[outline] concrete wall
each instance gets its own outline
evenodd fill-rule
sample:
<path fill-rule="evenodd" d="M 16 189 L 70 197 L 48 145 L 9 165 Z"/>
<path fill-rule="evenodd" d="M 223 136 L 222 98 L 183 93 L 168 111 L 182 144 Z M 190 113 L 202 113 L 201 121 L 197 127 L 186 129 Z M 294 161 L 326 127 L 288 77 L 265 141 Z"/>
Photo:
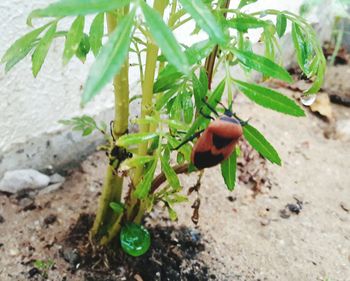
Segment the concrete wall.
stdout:
<path fill-rule="evenodd" d="M 20 63 L 6 76 L 2 65 L 0 71 L 0 178 L 5 170 L 29 167 L 42 169 L 49 165 L 58 166 L 68 163 L 74 160 L 78 161 L 83 154 L 92 151 L 95 144 L 101 140 L 97 134 L 83 139 L 79 134 L 70 132 L 68 128 L 61 126 L 57 121 L 61 119 L 67 119 L 85 113 L 103 119 L 108 122 L 113 116 L 111 109 L 113 104 L 112 87 L 106 87 L 102 93 L 83 109 L 79 107 L 81 93 L 88 70 L 94 58 L 90 57 L 84 65 L 74 58 L 66 67 L 62 66 L 63 39 L 54 41 L 44 65 L 38 77 L 34 79 L 31 73 L 31 66 L 29 57 Z M 30 30 L 25 23 L 26 17 L 32 9 L 44 6 L 53 1 L 41 0 L 24 1 L 16 0 L 2 0 L 0 4 L 0 52 L 1 56 L 14 40 L 19 36 Z M 301 1 L 273 0 L 268 1 L 260 0 L 249 10 L 272 8 L 297 12 Z M 131 79 L 132 91 L 135 95 L 139 90 L 136 79 L 138 74 L 137 69 L 131 69 Z M 194 40 L 185 37 L 183 41 L 189 43 Z M 183 37 L 181 30 L 178 35 Z M 67 26 L 67 22 L 62 24 Z"/>

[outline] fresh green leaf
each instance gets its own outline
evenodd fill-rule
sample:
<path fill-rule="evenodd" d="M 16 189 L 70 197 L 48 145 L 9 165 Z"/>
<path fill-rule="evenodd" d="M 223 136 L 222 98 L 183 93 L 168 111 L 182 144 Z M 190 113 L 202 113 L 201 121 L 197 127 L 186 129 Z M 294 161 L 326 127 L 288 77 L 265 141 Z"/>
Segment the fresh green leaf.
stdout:
<path fill-rule="evenodd" d="M 99 13 L 94 19 L 90 27 L 90 30 L 89 35 L 91 48 L 94 55 L 97 56 L 102 46 L 102 39 L 104 32 L 104 13 Z"/>
<path fill-rule="evenodd" d="M 26 34 L 14 42 L 7 50 L 1 60 L 1 63 L 7 63 L 12 62 L 11 65 L 13 66 L 19 61 L 24 58 L 35 45 L 34 44 L 35 41 L 38 37 L 46 28 L 52 24 L 53 23 L 50 23 L 45 25 Z M 13 67 L 9 67 L 9 69 Z"/>
<path fill-rule="evenodd" d="M 83 130 L 83 134 L 81 135 L 85 136 L 90 135 L 93 131 L 95 128 L 90 127 L 88 128 L 87 128 Z"/>
<path fill-rule="evenodd" d="M 169 196 L 167 196 L 167 202 L 168 202 L 173 205 L 173 204 L 187 202 L 189 201 L 188 197 L 184 195 L 176 193 L 173 193 Z"/>
<path fill-rule="evenodd" d="M 297 60 L 300 67 L 307 76 L 311 75 L 310 74 L 310 68 L 309 68 L 312 61 L 312 48 L 311 43 L 306 37 L 303 33 L 299 25 L 294 22 L 292 25 L 292 37 L 294 45 L 297 55 Z"/>
<path fill-rule="evenodd" d="M 275 52 L 273 40 L 275 39 L 274 34 L 267 31 L 270 29 L 265 29 L 264 33 L 263 34 L 263 40 L 265 44 L 265 57 L 270 60 L 273 61 L 275 60 Z"/>
<path fill-rule="evenodd" d="M 130 134 L 124 135 L 117 140 L 117 145 L 119 146 L 126 147 L 132 145 L 138 144 L 141 142 L 145 142 L 151 140 L 152 140 L 158 137 L 158 134 L 156 133 L 133 133 L 135 134 Z"/>
<path fill-rule="evenodd" d="M 272 61 L 262 56 L 254 54 L 255 53 L 240 50 L 236 49 L 233 49 L 232 51 L 238 59 L 240 61 L 245 65 L 262 73 L 267 76 L 276 78 L 290 83 L 293 81 L 292 78 L 288 72 L 283 68 Z"/>
<path fill-rule="evenodd" d="M 237 157 L 236 150 L 234 150 L 228 159 L 227 159 L 221 163 L 221 172 L 224 179 L 224 181 L 227 187 L 230 191 L 234 190 L 235 185 L 236 181 L 236 173 Z"/>
<path fill-rule="evenodd" d="M 236 29 L 241 32 L 246 32 L 249 30 L 247 29 L 265 28 L 269 23 L 265 21 L 253 17 L 243 16 L 245 17 L 241 17 L 233 18 L 229 20 L 227 20 L 226 25 L 229 27 Z"/>
<path fill-rule="evenodd" d="M 192 99 L 192 95 L 189 93 L 183 93 L 182 96 L 181 102 L 184 119 L 184 120 L 186 124 L 190 124 L 192 122 L 193 116 L 193 108 L 194 110 Z"/>
<path fill-rule="evenodd" d="M 218 44 L 223 45 L 228 41 L 226 36 L 218 22 L 207 6 L 200 0 L 179 0 L 185 10 L 189 13 L 196 22 L 196 24 L 202 28 L 206 32 L 207 32 L 212 41 Z"/>
<path fill-rule="evenodd" d="M 177 84 L 181 83 L 181 79 L 180 81 L 179 78 L 183 77 L 183 74 L 176 69 L 172 64 L 168 64 L 160 73 L 154 85 L 154 92 L 156 93 L 164 91 L 173 88 Z M 213 42 L 208 40 L 204 40 L 206 41 L 201 41 L 194 44 L 190 47 L 185 50 L 185 54 L 188 60 L 191 65 L 195 64 L 199 62 L 204 58 L 207 57 L 212 50 L 214 46 Z"/>
<path fill-rule="evenodd" d="M 171 221 L 176 221 L 178 217 L 176 211 L 170 206 L 172 205 L 167 204 L 168 214 L 169 212 L 169 217 Z"/>
<path fill-rule="evenodd" d="M 179 45 L 170 29 L 164 22 L 162 18 L 159 13 L 147 5 L 144 1 L 140 1 L 140 5 L 147 24 L 150 30 L 150 32 L 156 42 L 169 62 L 177 68 L 181 72 L 187 75 L 189 73 L 190 67 L 186 56 Z"/>
<path fill-rule="evenodd" d="M 127 160 L 123 161 L 122 165 L 127 167 L 132 168 L 145 165 L 146 164 L 155 159 L 154 156 L 142 155 L 132 155 L 134 156 L 130 159 L 125 159 Z"/>
<path fill-rule="evenodd" d="M 209 81 L 208 83 L 208 78 L 206 70 L 202 67 L 201 66 L 200 71 L 199 80 L 203 88 L 204 90 L 205 88 L 205 95 L 206 95 L 208 87 Z"/>
<path fill-rule="evenodd" d="M 82 136 L 86 136 L 92 133 L 95 129 L 100 130 L 103 128 L 99 128 L 95 121 L 92 117 L 85 115 L 84 115 L 80 117 L 73 117 L 72 119 L 68 120 L 61 120 L 58 122 L 64 125 L 71 126 L 73 131 L 82 131 Z"/>
<path fill-rule="evenodd" d="M 324 56 L 321 60 L 321 62 L 319 63 L 315 79 L 312 86 L 306 91 L 305 90 L 305 94 L 315 94 L 319 91 L 323 84 L 324 80 L 325 71 L 326 65 L 324 58 Z"/>
<path fill-rule="evenodd" d="M 87 54 L 89 53 L 90 49 L 90 44 L 89 37 L 88 35 L 84 33 L 83 37 L 76 52 L 76 56 L 84 63 L 85 63 Z"/>
<path fill-rule="evenodd" d="M 181 119 L 182 106 L 181 101 L 181 95 L 178 95 L 173 98 L 174 100 L 171 106 L 171 108 L 169 114 L 170 118 L 174 120 L 180 121 Z"/>
<path fill-rule="evenodd" d="M 51 4 L 43 9 L 39 9 L 32 11 L 27 20 L 27 22 L 30 26 L 33 18 L 48 17 L 55 17 L 74 16 L 91 14 L 112 11 L 125 6 L 130 3 L 130 0 L 62 0 Z"/>
<path fill-rule="evenodd" d="M 6 62 L 5 69 L 5 73 L 9 72 L 14 66 L 29 54 L 29 52 L 37 45 L 34 43 L 32 43 L 32 45 L 27 46 L 18 53 L 17 56 L 16 56 L 12 58 L 8 61 Z"/>
<path fill-rule="evenodd" d="M 177 91 L 176 87 L 175 89 L 170 89 L 166 92 L 162 94 L 161 95 L 157 100 L 156 103 L 156 110 L 160 110 L 165 106 L 166 106 L 169 101 L 170 100 L 171 100 L 174 95 L 175 95 Z"/>
<path fill-rule="evenodd" d="M 239 4 L 238 9 L 240 9 L 247 5 L 257 2 L 259 0 L 241 0 Z"/>
<path fill-rule="evenodd" d="M 164 173 L 169 184 L 174 190 L 179 190 L 181 187 L 180 182 L 177 175 L 170 165 L 168 160 L 164 157 L 160 157 L 161 163 L 161 168 Z"/>
<path fill-rule="evenodd" d="M 82 16 L 78 16 L 74 21 L 72 24 L 70 29 L 67 34 L 65 44 L 63 56 L 63 64 L 67 64 L 74 55 L 76 52 L 83 37 L 83 32 L 85 20 L 86 19 Z"/>
<path fill-rule="evenodd" d="M 91 100 L 94 96 L 98 94 L 101 90 L 113 77 L 117 73 L 118 73 L 124 62 L 128 52 L 133 32 L 132 28 L 136 10 L 135 8 L 121 20 L 116 29 L 110 36 L 109 41 L 102 48 L 90 70 L 83 94 L 82 99 L 82 104 L 85 104 Z"/>
<path fill-rule="evenodd" d="M 157 160 L 154 160 L 152 164 L 150 164 L 143 177 L 139 183 L 136 187 L 134 194 L 137 198 L 142 199 L 146 198 L 150 190 L 152 182 L 157 165 Z"/>
<path fill-rule="evenodd" d="M 34 268 L 35 267 L 40 270 L 46 271 L 50 269 L 54 264 L 54 261 L 50 260 L 45 261 L 43 260 L 35 260 L 34 264 Z"/>
<path fill-rule="evenodd" d="M 52 42 L 55 34 L 57 25 L 56 26 L 56 23 L 50 27 L 46 33 L 40 40 L 32 56 L 32 70 L 34 77 L 36 77 L 42 66 L 44 62 Z"/>
<path fill-rule="evenodd" d="M 124 211 L 125 207 L 122 203 L 116 202 L 111 202 L 109 205 L 112 210 L 118 215 L 122 214 Z"/>
<path fill-rule="evenodd" d="M 183 164 L 185 162 L 185 158 L 183 153 L 179 152 L 177 154 L 177 163 L 179 164 Z"/>
<path fill-rule="evenodd" d="M 207 57 L 211 52 L 215 45 L 211 40 L 206 40 L 195 43 L 184 51 L 187 57 L 190 64 L 192 65 L 201 61 L 202 59 Z"/>
<path fill-rule="evenodd" d="M 265 138 L 258 130 L 249 124 L 246 124 L 243 128 L 243 133 L 245 138 L 253 148 L 259 152 L 262 156 L 269 160 L 269 161 L 278 165 L 281 165 L 281 160 L 277 152 L 274 148 Z"/>
<path fill-rule="evenodd" d="M 180 71 L 179 73 L 175 67 L 175 66 L 168 64 L 160 73 L 155 83 L 154 84 L 153 92 L 156 93 L 163 92 L 167 90 L 172 89 L 176 84 L 178 79 L 182 77 L 183 75 Z"/>
<path fill-rule="evenodd" d="M 200 77 L 199 80 L 194 72 L 192 75 L 193 95 L 194 95 L 195 103 L 197 109 L 198 111 L 201 107 L 203 103 L 203 101 L 202 101 L 205 97 L 207 93 L 208 89 L 208 80 L 204 78 L 203 76 L 207 77 L 206 73 L 201 73 L 206 70 L 203 70 L 201 69 Z"/>
<path fill-rule="evenodd" d="M 211 106 L 215 108 L 219 101 L 220 101 L 225 89 L 225 80 L 227 79 L 223 79 L 218 85 L 213 92 L 209 97 L 207 101 Z M 209 122 L 206 118 L 201 115 L 199 115 L 187 132 L 184 138 L 185 139 L 187 139 L 193 135 L 198 129 L 201 125 L 205 125 Z M 208 109 L 207 106 L 203 107 L 203 113 L 205 114 L 209 114 L 211 113 L 209 109 Z"/>
<path fill-rule="evenodd" d="M 293 100 L 274 90 L 257 85 L 237 80 L 234 81 L 239 90 L 244 94 L 250 99 L 256 103 L 264 107 L 293 116 L 305 116 L 303 109 L 298 106 Z"/>
<path fill-rule="evenodd" d="M 284 14 L 280 13 L 281 14 L 278 14 L 276 22 L 276 27 L 277 33 L 280 39 L 283 36 L 286 30 L 287 24 L 287 18 Z"/>

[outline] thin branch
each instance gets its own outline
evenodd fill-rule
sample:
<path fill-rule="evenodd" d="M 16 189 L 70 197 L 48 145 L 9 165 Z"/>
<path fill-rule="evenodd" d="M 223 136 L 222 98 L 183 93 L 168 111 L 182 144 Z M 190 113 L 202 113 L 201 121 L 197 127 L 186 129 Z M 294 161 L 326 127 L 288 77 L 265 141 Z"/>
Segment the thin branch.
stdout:
<path fill-rule="evenodd" d="M 207 73 L 208 79 L 208 88 L 210 91 L 212 82 L 213 76 L 213 71 L 215 63 L 215 60 L 219 49 L 217 44 L 213 50 L 210 54 L 206 59 L 205 64 L 205 68 Z M 228 9 L 230 4 L 230 0 L 226 0 L 222 8 Z M 226 19 L 227 14 L 225 11 L 224 16 Z"/>
<path fill-rule="evenodd" d="M 154 193 L 165 181 L 166 183 L 166 177 L 164 173 L 165 172 L 161 172 L 152 182 L 151 189 L 150 193 Z M 188 163 L 186 164 L 177 165 L 171 168 L 176 172 L 174 173 L 178 174 L 187 173 L 189 168 L 189 164 Z"/>

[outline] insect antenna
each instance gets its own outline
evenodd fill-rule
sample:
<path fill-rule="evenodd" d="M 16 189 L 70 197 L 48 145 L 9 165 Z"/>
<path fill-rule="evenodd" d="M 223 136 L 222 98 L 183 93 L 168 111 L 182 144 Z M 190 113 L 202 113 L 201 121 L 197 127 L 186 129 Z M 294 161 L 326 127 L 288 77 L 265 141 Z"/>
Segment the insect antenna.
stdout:
<path fill-rule="evenodd" d="M 241 126 L 245 126 L 246 125 L 250 123 L 248 122 L 252 119 L 250 117 L 248 120 L 244 121 L 240 118 L 238 117 L 236 113 L 233 113 L 233 116 L 239 121 Z"/>
<path fill-rule="evenodd" d="M 187 142 L 191 141 L 199 136 L 205 129 L 201 130 L 195 133 L 191 136 L 183 141 L 176 147 L 171 150 L 177 150 L 187 143 Z"/>
<path fill-rule="evenodd" d="M 226 107 L 221 101 L 217 101 L 217 103 L 221 105 L 224 109 L 224 115 L 229 116 L 227 117 L 231 117 L 235 115 L 232 112 L 232 106 L 233 102 L 231 102 L 229 108 Z"/>
<path fill-rule="evenodd" d="M 212 116 L 208 115 L 203 112 L 203 108 L 201 108 L 199 112 L 203 117 L 208 119 L 215 120 Z"/>
<path fill-rule="evenodd" d="M 203 98 L 202 100 L 205 105 L 218 117 L 219 115 L 215 108 L 213 107 Z"/>

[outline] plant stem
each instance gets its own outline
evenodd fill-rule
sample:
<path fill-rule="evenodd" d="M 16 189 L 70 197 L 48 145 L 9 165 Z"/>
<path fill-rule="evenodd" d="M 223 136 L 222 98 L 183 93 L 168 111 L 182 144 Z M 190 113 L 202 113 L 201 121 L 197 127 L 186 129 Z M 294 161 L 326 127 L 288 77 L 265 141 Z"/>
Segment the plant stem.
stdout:
<path fill-rule="evenodd" d="M 158 175 L 158 176 L 154 178 L 151 185 L 151 189 L 150 193 L 152 194 L 166 181 L 166 177 L 164 173 L 165 172 L 163 172 Z M 187 173 L 188 172 L 189 164 L 180 164 L 182 165 L 177 165 L 172 167 L 172 168 L 175 172 L 177 174 Z"/>
<path fill-rule="evenodd" d="M 120 223 L 123 216 L 121 215 L 119 215 L 112 227 L 108 230 L 108 233 L 100 240 L 100 244 L 102 245 L 106 245 L 118 234 L 121 227 L 121 225 Z"/>
<path fill-rule="evenodd" d="M 159 49 L 157 45 L 148 40 L 147 48 L 146 57 L 146 63 L 144 79 L 142 87 L 141 117 L 144 118 L 152 113 L 153 108 L 152 107 L 153 88 L 156 68 L 157 58 Z M 162 16 L 166 5 L 166 1 L 162 0 L 154 0 L 154 9 L 158 11 Z M 143 167 L 139 166 L 136 170 L 133 179 L 133 183 L 135 187 L 140 179 L 143 172 Z M 147 153 L 148 143 L 146 142 L 139 145 L 138 151 L 139 155 L 144 155 Z M 141 124 L 140 127 L 140 133 L 149 132 L 149 124 Z"/>
<path fill-rule="evenodd" d="M 212 82 L 213 76 L 213 71 L 215 63 L 216 56 L 218 51 L 218 46 L 216 45 L 213 50 L 207 58 L 205 62 L 205 68 L 207 72 L 208 80 L 208 88 L 210 91 Z M 226 0 L 222 5 L 223 6 L 219 8 L 223 8 L 228 9 L 228 8 L 230 4 L 230 0 Z M 227 15 L 226 13 L 225 13 L 224 14 L 225 19 Z"/>
<path fill-rule="evenodd" d="M 118 176 L 115 172 L 113 167 L 110 164 L 107 168 L 106 176 L 104 182 L 102 193 L 99 201 L 99 205 L 94 223 L 90 233 L 93 238 L 98 234 L 100 228 L 115 219 L 115 215 L 109 207 L 110 202 L 120 202 L 122 193 L 123 183 L 123 177 Z M 128 77 L 129 65 L 129 60 L 127 58 L 119 73 L 115 77 L 113 83 L 114 87 L 115 107 L 115 116 L 113 130 L 113 135 L 117 138 L 126 133 L 128 129 L 129 107 L 129 81 Z M 117 14 L 113 13 L 107 13 L 107 25 L 109 34 L 116 28 L 118 19 L 124 15 L 124 13 L 128 13 L 128 8 L 126 8 L 122 11 L 118 11 Z M 115 234 L 109 236 L 111 240 Z M 117 220 L 121 219 L 120 215 Z"/>
<path fill-rule="evenodd" d="M 111 196 L 114 190 L 118 190 L 122 185 L 123 183 L 123 179 L 118 177 L 115 177 L 113 167 L 109 165 L 107 168 L 107 172 L 104 181 L 104 183 L 101 196 L 100 196 L 98 209 L 97 211 L 95 220 L 92 228 L 90 232 L 91 237 L 95 237 L 98 233 L 100 229 L 101 226 L 105 225 L 106 219 L 106 215 L 108 211 Z"/>

